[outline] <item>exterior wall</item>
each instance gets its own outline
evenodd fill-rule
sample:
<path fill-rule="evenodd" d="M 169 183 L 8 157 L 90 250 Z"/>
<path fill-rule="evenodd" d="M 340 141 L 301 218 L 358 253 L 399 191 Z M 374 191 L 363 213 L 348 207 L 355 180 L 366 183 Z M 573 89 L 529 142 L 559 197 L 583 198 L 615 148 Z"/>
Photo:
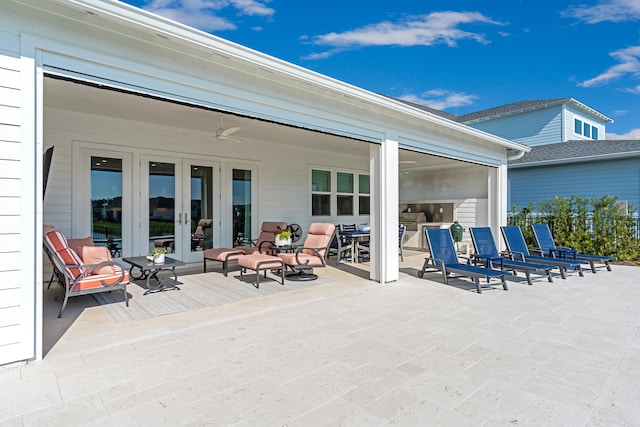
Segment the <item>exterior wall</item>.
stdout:
<path fill-rule="evenodd" d="M 39 358 L 42 326 L 41 299 L 42 282 L 41 223 L 53 223 L 72 236 L 81 231 L 74 227 L 73 196 L 73 174 L 79 166 L 72 161 L 76 143 L 94 143 L 107 150 L 116 148 L 140 154 L 144 152 L 185 153 L 195 156 L 209 154 L 223 164 L 251 162 L 259 166 L 260 220 L 277 218 L 306 227 L 310 221 L 308 185 L 309 170 L 313 165 L 359 171 L 377 171 L 371 187 L 385 189 L 385 173 L 397 173 L 397 162 L 387 166 L 388 152 L 397 153 L 397 141 L 411 141 L 412 146 L 444 156 L 497 166 L 506 163 L 505 148 L 509 143 L 409 107 L 238 46 L 135 11 L 116 2 L 45 0 L 17 0 L 3 3 L 0 18 L 0 188 L 0 240 L 0 364 Z M 137 124 L 51 109 L 43 112 L 43 73 L 64 74 L 210 107 L 332 134 L 385 144 L 387 135 L 397 135 L 395 145 L 378 156 L 367 153 L 361 157 L 301 148 L 293 154 L 286 174 L 270 166 L 282 162 L 282 155 L 290 146 L 244 144 L 220 155 L 210 145 L 211 135 L 200 135 L 200 142 L 186 141 L 173 130 L 159 126 L 138 128 L 134 135 L 124 132 Z M 41 182 L 43 146 L 56 146 L 43 217 Z M 397 264 L 397 248 L 382 241 L 381 263 Z M 380 219 L 383 230 L 392 226 L 396 219 Z M 322 218 L 326 220 L 357 222 L 360 218 Z M 372 215 L 383 216 L 381 206 L 372 206 Z"/>
<path fill-rule="evenodd" d="M 473 127 L 498 136 L 530 146 L 540 145 L 550 143 L 562 142 L 563 135 L 562 126 L 562 112 L 561 105 L 547 108 L 475 123 L 470 123 L 469 126 Z M 573 126 L 573 120 L 570 125 Z"/>
<path fill-rule="evenodd" d="M 471 166 L 462 164 L 454 170 L 441 170 L 410 174 L 400 175 L 399 190 L 400 205 L 426 203 L 453 203 L 454 209 L 454 218 L 465 228 L 464 239 L 469 241 L 468 227 L 485 226 L 489 225 L 488 194 L 488 177 L 490 168 L 482 166 Z"/>
<path fill-rule="evenodd" d="M 565 124 L 563 131 L 563 141 L 574 140 L 586 140 L 595 139 L 592 137 L 588 138 L 581 134 L 576 133 L 574 123 L 575 119 L 579 119 L 580 121 L 598 129 L 598 140 L 603 140 L 607 138 L 605 132 L 606 128 L 605 123 L 568 106 L 564 109 L 564 120 Z"/>
<path fill-rule="evenodd" d="M 55 109 L 46 109 L 44 137 L 47 144 L 56 146 L 44 206 L 44 222 L 56 225 L 69 236 L 84 237 L 88 231 L 74 228 L 72 198 L 74 190 L 73 173 L 79 166 L 71 163 L 73 145 L 95 145 L 107 150 L 111 149 L 130 152 L 135 156 L 154 154 L 173 157 L 210 158 L 221 163 L 223 172 L 233 164 L 258 165 L 258 226 L 262 221 L 277 220 L 300 224 L 305 231 L 311 222 L 362 223 L 370 221 L 368 216 L 312 217 L 310 211 L 309 171 L 312 167 L 369 174 L 368 144 L 364 142 L 348 142 L 362 145 L 363 156 L 350 156 L 337 152 L 297 148 L 272 142 L 244 140 L 241 144 L 223 143 L 221 149 L 216 149 L 221 143 L 214 140 L 210 134 L 184 136 L 184 130 L 145 123 Z M 230 216 L 223 205 L 223 214 L 228 215 L 227 221 L 222 220 L 222 228 L 226 231 L 220 244 L 225 247 L 232 244 Z M 176 140 L 180 140 L 179 151 L 176 150 Z M 210 142 L 202 145 L 203 140 Z M 283 152 L 286 158 L 283 162 Z"/>
<path fill-rule="evenodd" d="M 524 168 L 509 168 L 509 210 L 514 204 L 520 208 L 525 207 L 532 201 L 535 208 L 536 202 L 546 200 L 555 196 L 562 197 L 579 196 L 589 198 L 593 196 L 600 197 L 607 195 L 615 196 L 621 200 L 625 200 L 634 205 L 636 211 L 640 206 L 640 163 L 637 158 L 620 159 L 597 162 L 571 163 L 560 165 Z"/>
<path fill-rule="evenodd" d="M 21 90 L 22 72 L 22 62 L 15 53 L 7 51 L 15 39 L 0 31 L 0 364 L 12 362 L 34 353 L 32 336 L 34 287 L 30 270 L 25 270 L 25 266 L 33 265 L 34 254 L 30 251 L 31 245 L 25 242 L 34 241 L 24 232 L 35 212 L 22 212 L 25 207 L 33 208 L 33 191 L 24 192 L 24 186 L 34 182 L 24 178 L 32 170 L 27 160 L 33 162 L 33 158 L 25 159 L 24 155 L 34 148 L 21 145 L 21 136 L 26 131 L 22 128 L 23 100 L 27 94 Z"/>

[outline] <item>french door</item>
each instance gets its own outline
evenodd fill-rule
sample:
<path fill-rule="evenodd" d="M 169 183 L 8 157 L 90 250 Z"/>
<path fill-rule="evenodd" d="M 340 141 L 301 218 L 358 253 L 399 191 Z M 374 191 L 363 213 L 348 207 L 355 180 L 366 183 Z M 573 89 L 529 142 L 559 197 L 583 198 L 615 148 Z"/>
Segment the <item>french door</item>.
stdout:
<path fill-rule="evenodd" d="M 185 262 L 194 262 L 202 260 L 202 250 L 219 246 L 220 234 L 218 229 L 220 222 L 220 164 L 214 161 L 187 159 L 179 159 L 154 155 L 142 155 L 140 159 L 140 232 L 141 254 L 149 254 L 156 248 L 164 248 L 172 256 Z"/>

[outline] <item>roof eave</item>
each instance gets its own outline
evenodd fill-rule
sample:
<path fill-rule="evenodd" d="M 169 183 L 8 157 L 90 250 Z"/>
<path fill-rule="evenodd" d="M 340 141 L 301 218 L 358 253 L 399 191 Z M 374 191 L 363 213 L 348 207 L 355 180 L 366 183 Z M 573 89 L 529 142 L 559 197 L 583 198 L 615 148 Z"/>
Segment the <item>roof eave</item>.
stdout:
<path fill-rule="evenodd" d="M 389 98 L 346 83 L 232 42 L 202 31 L 115 0 L 50 0 L 56 3 L 89 12 L 123 24 L 145 29 L 150 32 L 181 43 L 196 45 L 213 53 L 227 57 L 237 62 L 252 64 L 257 70 L 261 68 L 293 78 L 326 90 L 337 92 L 356 101 L 372 104 L 420 119 L 429 121 L 436 125 L 446 127 L 449 132 L 459 133 L 473 138 L 477 138 L 511 149 L 528 152 L 530 148 L 522 144 L 489 134 L 420 109 L 412 107 Z"/>
<path fill-rule="evenodd" d="M 607 154 L 569 158 L 548 160 L 533 162 L 511 164 L 507 166 L 510 168 L 521 168 L 545 166 L 550 166 L 567 164 L 572 163 L 590 162 L 604 160 L 610 160 L 621 159 L 631 157 L 640 157 L 640 151 L 633 151 L 629 152 Z"/>

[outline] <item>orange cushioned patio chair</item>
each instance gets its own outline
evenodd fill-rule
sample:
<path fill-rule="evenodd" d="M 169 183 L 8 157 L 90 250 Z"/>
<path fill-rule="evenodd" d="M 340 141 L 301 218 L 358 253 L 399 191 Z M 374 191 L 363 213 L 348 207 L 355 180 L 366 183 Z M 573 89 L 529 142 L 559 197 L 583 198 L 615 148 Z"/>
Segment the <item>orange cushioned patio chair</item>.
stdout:
<path fill-rule="evenodd" d="M 317 279 L 317 275 L 308 272 L 308 270 L 317 267 L 326 267 L 326 259 L 330 245 L 336 230 L 335 224 L 329 223 L 312 223 L 309 227 L 307 236 L 302 247 L 297 247 L 294 253 L 282 253 L 278 254 L 284 264 L 294 271 L 286 275 L 287 279 L 301 281 Z"/>
<path fill-rule="evenodd" d="M 119 290 L 123 291 L 126 306 L 128 306 L 128 296 L 126 287 L 130 280 L 128 272 L 112 260 L 109 249 L 105 246 L 95 246 L 89 245 L 72 247 L 64 234 L 52 227 L 46 227 L 44 237 L 44 248 L 53 265 L 54 273 L 58 280 L 59 286 L 55 297 L 56 301 L 60 291 L 64 291 L 64 299 L 58 317 L 61 317 L 70 297 Z"/>
<path fill-rule="evenodd" d="M 272 253 L 270 247 L 275 244 L 275 233 L 279 230 L 284 230 L 288 227 L 286 222 L 278 222 L 266 221 L 262 223 L 260 235 L 256 241 L 251 241 L 252 246 L 237 246 L 233 248 L 242 251 L 246 254 L 261 253 Z"/>

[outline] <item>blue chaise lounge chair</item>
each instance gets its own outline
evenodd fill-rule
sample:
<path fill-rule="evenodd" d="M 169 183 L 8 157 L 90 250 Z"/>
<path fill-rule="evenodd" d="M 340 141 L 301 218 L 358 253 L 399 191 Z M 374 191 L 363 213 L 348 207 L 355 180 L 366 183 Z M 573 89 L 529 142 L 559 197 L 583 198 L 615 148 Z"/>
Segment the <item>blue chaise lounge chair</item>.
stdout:
<path fill-rule="evenodd" d="M 493 278 L 500 279 L 504 290 L 508 290 L 505 276 L 512 274 L 502 270 L 498 270 L 460 263 L 458 259 L 450 229 L 426 229 L 426 235 L 431 256 L 426 258 L 422 270 L 417 273 L 418 277 L 422 278 L 428 269 L 433 269 L 442 271 L 444 281 L 448 286 L 448 274 L 453 273 L 463 276 L 473 278 L 478 293 L 482 292 L 479 281 L 480 278 L 486 278 L 488 283 Z"/>
<path fill-rule="evenodd" d="M 596 273 L 595 262 L 603 262 L 609 272 L 612 270 L 609 262 L 617 259 L 616 257 L 595 255 L 583 254 L 579 253 L 574 249 L 566 247 L 558 247 L 556 246 L 550 229 L 547 224 L 532 224 L 531 227 L 535 237 L 538 248 L 544 256 L 588 262 L 593 273 Z"/>
<path fill-rule="evenodd" d="M 565 274 L 566 270 L 571 269 L 577 270 L 579 274 L 582 278 L 584 275 L 580 261 L 574 260 L 566 260 L 554 259 L 547 257 L 531 255 L 521 230 L 519 226 L 501 226 L 501 231 L 509 253 L 517 260 L 525 262 L 540 263 L 550 265 L 559 266 L 562 274 L 562 278 L 566 278 Z"/>
<path fill-rule="evenodd" d="M 562 267 L 549 265 L 517 261 L 501 256 L 499 253 L 490 228 L 488 227 L 471 227 L 470 232 L 475 251 L 474 257 L 474 263 L 480 262 L 488 267 L 497 268 L 497 264 L 503 269 L 512 270 L 515 276 L 517 271 L 523 272 L 525 274 L 528 284 L 532 286 L 531 273 L 546 275 L 549 282 L 554 282 L 550 271 L 555 268 L 562 269 Z"/>

